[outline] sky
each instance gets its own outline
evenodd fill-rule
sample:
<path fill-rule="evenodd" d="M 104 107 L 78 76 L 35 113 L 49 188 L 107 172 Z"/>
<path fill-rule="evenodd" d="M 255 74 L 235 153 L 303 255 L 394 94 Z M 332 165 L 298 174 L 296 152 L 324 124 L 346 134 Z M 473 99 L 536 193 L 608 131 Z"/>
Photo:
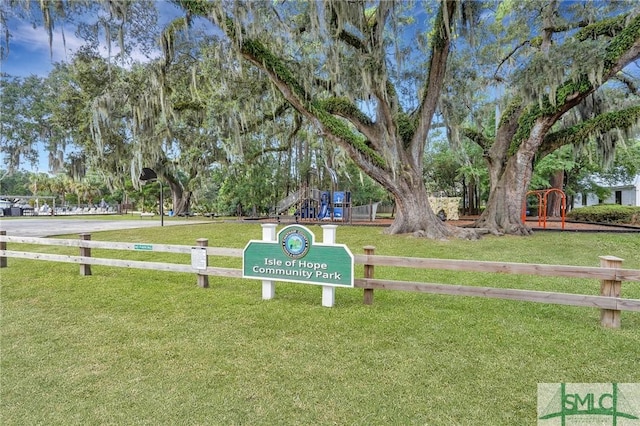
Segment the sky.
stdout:
<path fill-rule="evenodd" d="M 47 32 L 41 27 L 34 28 L 28 22 L 18 22 L 16 26 L 10 29 L 11 33 L 8 56 L 0 64 L 2 72 L 15 76 L 26 76 L 34 74 L 40 76 L 46 76 L 52 69 L 54 63 L 70 60 L 74 52 L 84 43 L 79 39 L 71 31 L 63 34 L 61 29 L 53 30 L 52 49 L 49 48 L 49 40 Z"/>

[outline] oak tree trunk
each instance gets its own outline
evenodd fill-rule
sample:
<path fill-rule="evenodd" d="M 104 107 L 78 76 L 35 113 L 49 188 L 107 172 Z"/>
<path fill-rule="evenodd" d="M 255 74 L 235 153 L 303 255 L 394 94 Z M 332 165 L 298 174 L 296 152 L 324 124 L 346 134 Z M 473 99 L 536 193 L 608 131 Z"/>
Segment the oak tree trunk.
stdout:
<path fill-rule="evenodd" d="M 395 201 L 395 218 L 391 226 L 387 229 L 385 233 L 393 234 L 412 233 L 416 236 L 434 239 L 447 239 L 453 237 L 471 239 L 477 239 L 479 234 L 478 230 L 457 227 L 449 225 L 438 217 L 431 208 L 423 181 L 419 179 L 413 181 L 416 185 L 412 185 L 406 180 L 397 179 L 392 191 Z"/>
<path fill-rule="evenodd" d="M 179 183 L 169 180 L 169 185 L 171 189 L 172 207 L 173 212 L 175 216 L 186 214 L 190 211 L 190 200 L 192 195 L 192 191 L 184 191 L 182 187 Z"/>
<path fill-rule="evenodd" d="M 476 223 L 474 227 L 482 228 L 495 235 L 509 234 L 516 235 L 529 235 L 533 232 L 522 221 L 523 204 L 532 172 L 531 154 L 520 152 L 510 158 L 502 168 L 502 163 L 494 163 L 490 165 L 490 175 L 495 177 L 491 184 L 491 190 L 487 206 Z"/>
<path fill-rule="evenodd" d="M 562 199 L 561 195 L 556 191 L 552 191 L 547 196 L 547 211 L 546 213 L 548 217 L 560 217 L 561 215 Z M 563 187 L 564 181 L 564 171 L 560 170 L 552 175 L 550 182 L 552 188 L 557 189 L 561 191 Z"/>

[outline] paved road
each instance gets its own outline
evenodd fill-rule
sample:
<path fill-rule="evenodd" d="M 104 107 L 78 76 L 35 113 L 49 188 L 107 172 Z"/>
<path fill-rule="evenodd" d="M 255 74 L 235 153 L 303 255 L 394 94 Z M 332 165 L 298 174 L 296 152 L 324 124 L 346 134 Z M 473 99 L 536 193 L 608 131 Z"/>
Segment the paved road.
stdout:
<path fill-rule="evenodd" d="M 148 218 L 133 220 L 84 219 L 80 218 L 67 219 L 67 218 L 18 218 L 0 220 L 0 230 L 5 230 L 7 235 L 16 236 L 45 237 L 66 234 L 73 234 L 88 233 L 100 231 L 152 227 L 160 227 L 160 222 L 159 218 Z M 184 225 L 202 223 L 212 223 L 208 222 L 195 220 L 183 221 L 164 221 L 164 226 Z"/>

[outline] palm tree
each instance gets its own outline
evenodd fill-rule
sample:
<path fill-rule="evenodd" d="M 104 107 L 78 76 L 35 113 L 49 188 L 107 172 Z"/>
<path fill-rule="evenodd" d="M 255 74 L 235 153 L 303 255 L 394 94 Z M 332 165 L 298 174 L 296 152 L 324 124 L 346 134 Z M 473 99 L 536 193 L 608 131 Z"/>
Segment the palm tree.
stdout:
<path fill-rule="evenodd" d="M 43 195 L 51 192 L 51 180 L 46 173 L 34 173 L 29 176 L 29 189 L 34 196 Z M 36 209 L 40 208 L 39 207 L 39 200 L 40 199 L 36 198 Z"/>
<path fill-rule="evenodd" d="M 69 192 L 73 192 L 73 183 L 71 179 L 68 175 L 62 174 L 57 174 L 50 182 L 50 188 L 54 195 L 60 195 L 62 200 L 61 204 L 64 204 L 66 201 L 66 197 Z"/>

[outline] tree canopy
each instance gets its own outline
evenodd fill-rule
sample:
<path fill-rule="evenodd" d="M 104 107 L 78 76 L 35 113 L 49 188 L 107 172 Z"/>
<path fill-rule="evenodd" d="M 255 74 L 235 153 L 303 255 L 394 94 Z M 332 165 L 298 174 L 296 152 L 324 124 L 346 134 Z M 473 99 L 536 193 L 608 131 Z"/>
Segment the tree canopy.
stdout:
<path fill-rule="evenodd" d="M 411 232 L 433 238 L 475 237 L 477 232 L 448 226 L 437 218 L 429 204 L 425 179 L 462 179 L 464 188 L 478 198 L 483 174 L 477 159 L 485 158 L 490 183 L 488 204 L 477 226 L 495 233 L 529 234 L 519 215 L 536 163 L 559 147 L 573 145 L 577 151 L 594 139 L 605 163 L 628 130 L 634 130 L 640 116 L 639 101 L 640 11 L 635 2 L 441 1 L 340 1 L 306 2 L 174 0 L 185 16 L 178 16 L 160 32 L 154 28 L 156 13 L 152 3 L 120 1 L 42 3 L 39 8 L 28 2 L 13 2 L 14 9 L 42 24 L 50 33 L 54 22 L 78 20 L 77 29 L 88 42 L 70 64 L 59 65 L 46 82 L 34 80 L 32 91 L 41 90 L 47 100 L 24 110 L 35 114 L 24 129 L 3 118 L 3 126 L 12 130 L 1 147 L 12 159 L 31 158 L 35 141 L 44 139 L 55 160 L 72 145 L 79 149 L 74 158 L 102 171 L 114 185 L 122 185 L 124 175 L 134 180 L 143 166 L 155 168 L 170 184 L 176 209 L 187 209 L 194 189 L 212 176 L 225 177 L 219 185 L 227 204 L 238 203 L 263 211 L 314 171 L 319 175 L 340 168 L 350 176 L 349 162 L 391 194 L 397 211 L 390 233 Z M 430 138 L 443 125 L 453 155 L 424 158 Z M 134 46 L 150 47 L 149 38 L 155 38 L 163 54 L 142 64 L 125 61 Z M 95 54 L 99 38 L 120 47 L 116 61 Z M 459 171 L 447 178 L 431 169 L 454 161 Z M 83 21 L 88 10 L 100 11 L 90 25 Z M 3 85 L 10 95 L 11 80 L 3 78 Z M 0 17 L 6 21 L 8 8 L 1 7 Z M 35 105 L 37 96 L 20 100 Z"/>
<path fill-rule="evenodd" d="M 500 40 L 493 54 L 484 52 L 478 57 L 489 60 L 478 80 L 492 85 L 499 94 L 497 101 L 488 96 L 483 100 L 471 91 L 463 91 L 470 85 L 462 85 L 452 93 L 467 102 L 458 102 L 450 121 L 463 135 L 477 143 L 483 149 L 489 170 L 491 185 L 487 206 L 477 225 L 497 233 L 529 234 L 529 230 L 520 220 L 522 206 L 536 160 L 565 145 L 582 146 L 590 140 L 597 140 L 604 160 L 610 158 L 617 143 L 635 129 L 640 121 L 639 94 L 634 87 L 640 76 L 636 61 L 640 58 L 640 10 L 635 3 L 619 2 L 550 2 L 546 4 L 525 1 L 517 4 L 503 1 L 497 11 L 495 25 L 486 27 L 486 38 Z M 495 126 L 484 127 L 476 125 L 497 106 L 501 113 L 495 114 Z M 463 105 L 473 105 L 472 109 L 464 109 Z M 485 45 L 485 49 L 495 49 L 490 45 Z"/>

